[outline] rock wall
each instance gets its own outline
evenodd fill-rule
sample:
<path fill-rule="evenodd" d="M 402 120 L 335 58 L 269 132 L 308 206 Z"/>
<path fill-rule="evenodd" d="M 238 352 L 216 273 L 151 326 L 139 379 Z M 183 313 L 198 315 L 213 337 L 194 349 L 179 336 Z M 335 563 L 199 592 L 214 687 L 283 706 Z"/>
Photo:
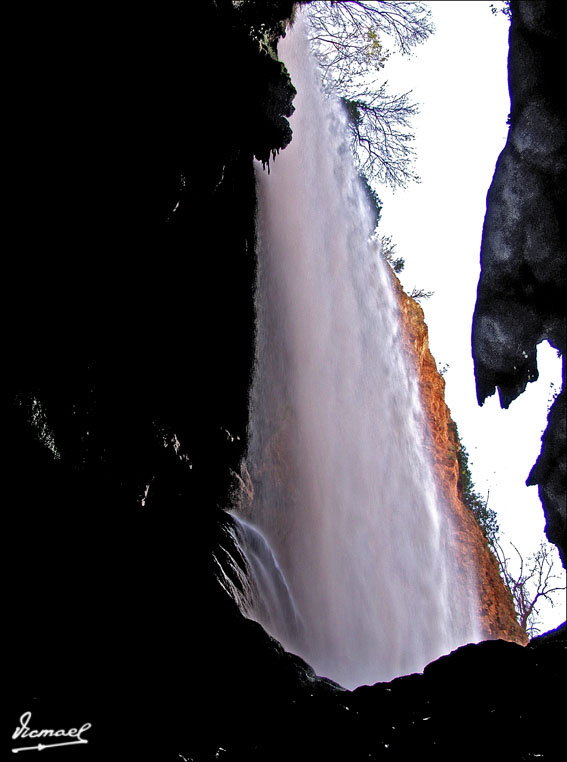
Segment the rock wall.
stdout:
<path fill-rule="evenodd" d="M 458 561 L 458 567 L 467 578 L 477 580 L 478 589 L 480 625 L 483 639 L 499 638 L 525 645 L 528 640 L 526 633 L 518 624 L 511 595 L 500 577 L 497 561 L 489 549 L 485 539 L 472 513 L 464 503 L 459 490 L 459 467 L 456 455 L 459 445 L 454 423 L 445 400 L 445 382 L 429 349 L 428 331 L 421 305 L 405 293 L 396 275 L 391 272 L 400 308 L 405 345 L 410 362 L 415 366 L 427 423 L 427 441 L 438 482 L 451 515 L 453 551 Z"/>
<path fill-rule="evenodd" d="M 171 8 L 40 7 L 32 12 L 12 5 L 5 17 L 8 67 L 4 212 L 9 244 L 4 261 L 3 346 L 5 400 L 3 481 L 5 537 L 10 537 L 5 605 L 10 614 L 6 648 L 11 657 L 5 684 L 10 697 L 8 742 L 20 714 L 38 707 L 32 727 L 63 728 L 92 722 L 96 740 L 78 751 L 82 758 L 174 758 L 177 731 L 163 732 L 167 724 L 194 734 L 186 691 L 206 702 L 223 674 L 242 687 L 253 666 L 231 665 L 239 648 L 241 619 L 217 582 L 218 560 L 230 543 L 226 531 L 231 471 L 238 467 L 245 441 L 249 378 L 254 354 L 255 206 L 254 156 L 266 163 L 291 140 L 289 116 L 295 90 L 272 49 L 293 6 L 289 0 L 240 4 L 229 0 L 204 0 Z M 216 708 L 214 722 L 225 723 L 228 710 Z"/>
<path fill-rule="evenodd" d="M 566 141 L 567 133 L 566 102 L 557 78 L 564 65 L 566 10 L 563 4 L 544 1 L 511 1 L 512 14 L 509 41 L 508 73 L 511 107 L 508 140 L 498 160 L 488 195 L 481 247 L 481 271 L 473 323 L 472 345 L 479 405 L 498 389 L 501 407 L 507 408 L 537 377 L 536 345 L 545 339 L 565 357 L 566 248 L 567 192 Z M 563 364 L 563 387 L 550 412 L 540 457 L 528 478 L 528 484 L 538 484 L 547 523 L 546 532 L 549 541 L 556 544 L 564 564 L 566 547 L 566 501 L 565 368 Z"/>

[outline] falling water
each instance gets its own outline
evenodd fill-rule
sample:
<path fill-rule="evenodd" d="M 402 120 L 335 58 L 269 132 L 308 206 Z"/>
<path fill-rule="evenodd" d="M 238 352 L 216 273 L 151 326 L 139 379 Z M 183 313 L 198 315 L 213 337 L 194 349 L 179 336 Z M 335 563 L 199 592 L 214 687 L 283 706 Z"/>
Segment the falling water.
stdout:
<path fill-rule="evenodd" d="M 259 197 L 256 368 L 251 395 L 249 447 L 242 479 L 248 483 L 248 499 L 243 499 L 235 515 L 238 539 L 248 561 L 254 600 L 246 609 L 290 650 L 302 656 L 317 672 L 350 687 L 421 670 L 429 661 L 474 638 L 474 626 L 463 595 L 454 589 L 447 540 L 449 526 L 423 444 L 424 428 L 417 384 L 404 359 L 398 310 L 387 269 L 371 236 L 373 224 L 351 157 L 342 107 L 323 98 L 301 19 L 279 47 L 297 89 L 292 144 L 276 159 L 270 174 L 257 167 Z"/>

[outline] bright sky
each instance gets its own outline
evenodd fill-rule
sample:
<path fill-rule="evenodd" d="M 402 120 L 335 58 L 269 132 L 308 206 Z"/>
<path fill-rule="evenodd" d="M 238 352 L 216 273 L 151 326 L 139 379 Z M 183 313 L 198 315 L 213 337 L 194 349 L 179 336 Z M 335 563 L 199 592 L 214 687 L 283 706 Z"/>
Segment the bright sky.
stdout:
<path fill-rule="evenodd" d="M 490 13 L 490 3 L 483 0 L 431 0 L 436 33 L 409 58 L 392 56 L 383 71 L 392 92 L 413 91 L 413 99 L 421 105 L 414 123 L 418 158 L 415 169 L 423 181 L 404 190 L 378 189 L 383 205 L 380 227 L 383 235 L 391 235 L 397 245 L 396 256 L 405 258 L 405 267 L 400 277 L 407 292 L 415 286 L 435 294 L 422 302 L 428 326 L 431 350 L 439 367 L 446 366 L 446 399 L 470 457 L 470 466 L 477 491 L 489 497 L 489 506 L 497 512 L 503 541 L 512 541 L 525 557 L 536 550 L 543 536 L 544 518 L 536 487 L 525 487 L 525 481 L 538 455 L 552 390 L 561 388 L 561 362 L 547 342 L 538 348 L 539 379 L 505 411 L 500 409 L 496 394 L 481 407 L 477 406 L 470 343 L 471 327 L 480 270 L 479 253 L 486 198 L 496 161 L 506 141 L 509 100 L 507 85 L 508 18 Z M 541 605 L 542 631 L 556 627 L 566 619 L 565 594 L 558 593 L 555 608 Z M 564 575 L 555 547 L 556 573 Z"/>

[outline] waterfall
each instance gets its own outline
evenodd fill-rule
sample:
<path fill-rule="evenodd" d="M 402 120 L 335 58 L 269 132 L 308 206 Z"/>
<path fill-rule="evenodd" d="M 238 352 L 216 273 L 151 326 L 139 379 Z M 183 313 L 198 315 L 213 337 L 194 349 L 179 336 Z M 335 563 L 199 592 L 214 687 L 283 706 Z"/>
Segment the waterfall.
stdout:
<path fill-rule="evenodd" d="M 429 661 L 476 637 L 470 602 L 473 592 L 458 589 L 447 543 L 450 527 L 424 446 L 424 423 L 417 382 L 404 357 L 398 308 L 387 267 L 372 236 L 372 217 L 352 161 L 342 107 L 323 97 L 301 17 L 278 48 L 298 91 L 291 144 L 276 159 L 269 173 L 257 166 L 258 208 L 257 225 L 258 247 L 256 361 L 250 401 L 249 444 L 242 476 L 248 487 L 234 514 L 237 538 L 248 561 L 254 596 L 245 613 L 261 622 L 289 650 L 302 656 L 318 673 L 351 687 L 421 670 Z"/>

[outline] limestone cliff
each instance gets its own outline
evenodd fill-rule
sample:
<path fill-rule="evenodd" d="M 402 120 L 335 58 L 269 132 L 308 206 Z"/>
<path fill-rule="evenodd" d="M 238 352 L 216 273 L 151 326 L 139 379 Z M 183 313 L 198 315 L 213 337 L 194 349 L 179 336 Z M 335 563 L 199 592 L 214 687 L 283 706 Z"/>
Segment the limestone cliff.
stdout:
<path fill-rule="evenodd" d="M 445 382 L 429 349 L 428 331 L 421 305 L 404 292 L 398 278 L 392 273 L 393 280 L 402 317 L 402 323 L 406 350 L 411 362 L 415 364 L 428 430 L 427 442 L 439 485 L 450 509 L 453 526 L 452 541 L 461 572 L 477 579 L 480 608 L 480 620 L 482 639 L 499 638 L 526 645 L 528 637 L 517 621 L 511 596 L 499 574 L 498 563 L 490 550 L 473 514 L 463 501 L 459 488 L 459 467 L 456 455 L 459 447 L 455 424 L 445 400 Z"/>

